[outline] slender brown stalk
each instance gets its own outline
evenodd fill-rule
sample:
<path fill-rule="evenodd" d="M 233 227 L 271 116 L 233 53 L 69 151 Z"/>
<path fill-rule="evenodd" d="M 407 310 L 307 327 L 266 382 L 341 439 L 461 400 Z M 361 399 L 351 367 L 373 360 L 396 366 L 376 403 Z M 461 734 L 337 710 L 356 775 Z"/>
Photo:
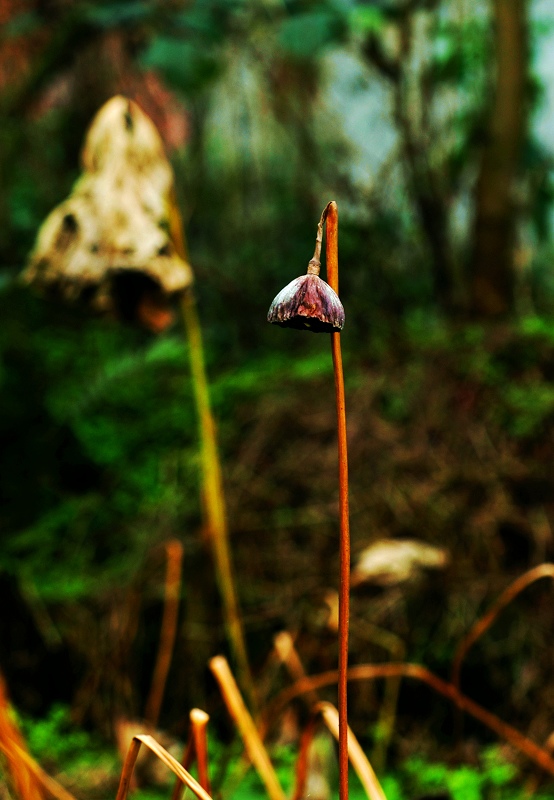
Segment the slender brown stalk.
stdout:
<path fill-rule="evenodd" d="M 185 746 L 181 760 L 181 764 L 187 771 L 192 763 L 196 758 L 198 769 L 198 779 L 201 786 L 211 794 L 208 766 L 207 731 L 207 724 L 209 721 L 209 715 L 201 709 L 195 708 L 189 712 L 190 728 L 188 741 Z M 181 781 L 177 779 L 172 793 L 171 800 L 181 800 L 183 785 Z"/>
<path fill-rule="evenodd" d="M 22 800 L 43 800 L 47 794 L 59 800 L 75 800 L 73 795 L 45 772 L 29 753 L 26 744 L 13 716 L 7 697 L 4 680 L 0 675 L 0 752 L 4 758 L 3 768 L 9 775 L 15 791 Z"/>
<path fill-rule="evenodd" d="M 196 708 L 191 710 L 190 715 L 190 719 L 198 769 L 198 779 L 201 786 L 209 793 L 211 793 L 209 776 L 208 759 L 207 725 L 209 721 L 209 715 L 201 709 Z"/>
<path fill-rule="evenodd" d="M 306 676 L 305 670 L 299 655 L 295 647 L 292 635 L 287 631 L 280 631 L 274 638 L 274 644 L 275 650 L 280 660 L 284 665 L 293 681 L 296 681 Z M 315 691 L 307 694 L 305 698 L 310 707 L 318 703 L 320 699 Z"/>
<path fill-rule="evenodd" d="M 192 730 L 190 728 L 187 744 L 185 745 L 181 759 L 181 764 L 185 769 L 189 770 L 191 764 L 194 758 L 195 754 L 194 740 Z M 183 785 L 181 781 L 177 778 L 174 787 L 171 797 L 171 800 L 180 800 L 182 795 Z"/>
<path fill-rule="evenodd" d="M 421 665 L 409 663 L 398 664 L 394 663 L 387 663 L 376 665 L 357 665 L 348 669 L 348 680 L 371 680 L 396 676 L 411 678 L 424 682 L 435 691 L 447 698 L 459 708 L 472 716 L 524 754 L 532 761 L 550 774 L 554 776 L 554 758 L 544 749 L 492 713 L 461 693 L 452 683 L 443 680 Z M 307 692 L 338 683 L 339 674 L 337 669 L 297 681 L 294 685 L 282 691 L 274 700 L 265 712 L 268 719 L 276 719 L 282 709 L 293 699 Z"/>
<path fill-rule="evenodd" d="M 13 790 L 22 798 L 27 798 L 31 800 L 43 800 L 45 796 L 41 782 L 37 780 L 36 774 L 25 757 L 27 753 L 26 744 L 16 722 L 8 700 L 6 687 L 4 679 L 0 675 L 0 752 L 4 755 L 3 772 L 9 777 Z"/>
<path fill-rule="evenodd" d="M 141 745 L 143 744 L 151 750 L 200 800 L 213 800 L 209 793 L 201 786 L 187 770 L 150 735 L 137 735 L 132 740 L 123 766 L 116 800 L 126 800 L 129 790 L 133 771 Z"/>
<path fill-rule="evenodd" d="M 331 332 L 331 343 L 335 381 L 338 436 L 340 544 L 339 620 L 339 672 L 338 695 L 339 731 L 339 800 L 348 800 L 348 739 L 347 688 L 349 614 L 350 560 L 349 506 L 348 499 L 348 468 L 345 399 L 340 332 Z M 327 281 L 338 296 L 339 286 L 338 255 L 338 213 L 337 204 L 332 200 L 323 212 L 326 217 L 326 263 Z"/>
<path fill-rule="evenodd" d="M 371 762 L 375 767 L 377 771 L 384 770 L 387 752 L 393 734 L 396 716 L 397 705 L 401 681 L 401 677 L 393 677 L 385 680 L 384 693 L 376 726 L 377 734 L 371 756 Z M 405 659 L 406 648 L 402 639 L 395 634 L 381 628 L 366 620 L 358 620 L 358 624 L 364 636 L 370 641 L 387 650 L 394 661 L 401 661 Z"/>
<path fill-rule="evenodd" d="M 45 772 L 29 753 L 24 739 L 15 720 L 14 714 L 9 702 L 4 678 L 0 674 L 0 751 L 4 760 L 2 766 L 4 773 L 9 775 L 14 790 L 21 800 L 44 800 L 45 796 L 49 795 L 59 800 L 75 800 L 73 795 Z"/>
<path fill-rule="evenodd" d="M 349 758 L 369 799 L 370 800 L 386 800 L 385 794 L 369 761 L 363 751 L 357 739 L 350 728 L 348 728 L 348 748 Z M 326 702 L 321 702 L 318 708 L 326 725 L 334 737 L 338 739 L 339 733 L 339 722 L 337 709 L 330 703 Z"/>
<path fill-rule="evenodd" d="M 210 660 L 209 665 L 218 683 L 228 711 L 237 726 L 247 752 L 261 779 L 265 786 L 271 800 L 287 800 L 254 722 L 247 709 L 226 660 L 223 656 L 216 656 Z"/>
<path fill-rule="evenodd" d="M 337 740 L 339 735 L 339 722 L 337 709 L 331 704 L 326 702 L 319 702 L 302 734 L 296 768 L 296 783 L 292 800 L 301 800 L 304 796 L 308 774 L 309 760 L 309 749 L 314 737 L 320 715 L 330 732 Z M 349 758 L 365 790 L 369 800 L 386 800 L 386 797 L 371 765 L 351 729 L 348 727 L 348 748 Z"/>
<path fill-rule="evenodd" d="M 254 708 L 257 704 L 247 653 L 244 634 L 238 602 L 230 552 L 227 516 L 220 461 L 218 452 L 216 426 L 212 412 L 205 363 L 202 334 L 193 289 L 188 289 L 181 296 L 181 308 L 189 349 L 193 387 L 199 421 L 206 517 L 215 566 L 216 576 L 221 596 L 227 633 L 236 663 L 241 684 Z M 178 253 L 184 260 L 188 260 L 181 217 L 174 197 L 170 211 L 170 223 L 172 239 Z"/>
<path fill-rule="evenodd" d="M 475 622 L 469 632 L 459 644 L 453 661 L 452 674 L 452 683 L 458 690 L 460 686 L 460 675 L 462 663 L 469 650 L 493 623 L 500 612 L 528 586 L 534 582 L 545 577 L 554 578 L 554 563 L 544 563 L 526 572 L 510 584 L 482 617 Z"/>
<path fill-rule="evenodd" d="M 305 794 L 306 784 L 308 776 L 309 760 L 309 750 L 313 741 L 318 722 L 318 713 L 314 713 L 310 718 L 302 733 L 300 740 L 299 751 L 296 764 L 296 778 L 294 791 L 291 800 L 302 800 Z"/>
<path fill-rule="evenodd" d="M 145 708 L 145 721 L 155 729 L 158 721 L 176 637 L 180 594 L 183 553 L 182 544 L 176 540 L 171 540 L 165 544 L 167 562 L 166 567 L 164 607 L 160 635 L 159 647 L 151 685 Z"/>

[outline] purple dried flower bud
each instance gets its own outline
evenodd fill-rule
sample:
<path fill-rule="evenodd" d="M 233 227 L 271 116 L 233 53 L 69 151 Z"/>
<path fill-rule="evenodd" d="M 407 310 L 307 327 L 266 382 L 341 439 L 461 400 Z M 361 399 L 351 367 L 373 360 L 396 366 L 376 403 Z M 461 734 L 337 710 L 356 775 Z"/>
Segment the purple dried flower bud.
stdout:
<path fill-rule="evenodd" d="M 292 281 L 277 294 L 270 307 L 267 318 L 270 323 L 302 330 L 309 330 L 315 333 L 320 332 L 329 332 L 342 330 L 345 318 L 344 309 L 338 296 L 328 284 L 311 271 L 309 266 L 309 273 Z"/>

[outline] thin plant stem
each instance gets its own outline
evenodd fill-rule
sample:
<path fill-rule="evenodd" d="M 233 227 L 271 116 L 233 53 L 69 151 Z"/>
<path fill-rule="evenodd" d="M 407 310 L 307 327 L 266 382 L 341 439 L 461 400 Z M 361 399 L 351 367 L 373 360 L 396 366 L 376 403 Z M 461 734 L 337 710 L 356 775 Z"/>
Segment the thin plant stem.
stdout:
<path fill-rule="evenodd" d="M 292 635 L 287 631 L 280 631 L 274 638 L 274 647 L 278 657 L 287 670 L 293 681 L 296 681 L 306 676 L 305 670 L 297 650 L 296 649 Z M 321 700 L 315 691 L 304 696 L 310 709 Z"/>
<path fill-rule="evenodd" d="M 348 498 L 348 467 L 345 398 L 343 369 L 340 339 L 340 333 L 333 331 L 331 335 L 331 345 L 334 371 L 337 418 L 338 441 L 339 502 L 340 538 L 339 624 L 339 670 L 338 693 L 339 737 L 339 800 L 348 800 L 348 734 L 347 689 L 349 615 L 350 561 L 349 503 Z M 323 212 L 322 219 L 326 218 L 326 266 L 327 282 L 338 295 L 339 287 L 338 248 L 338 211 L 336 202 L 331 201 Z"/>
<path fill-rule="evenodd" d="M 155 728 L 158 722 L 176 637 L 179 606 L 183 553 L 182 544 L 176 540 L 171 540 L 165 544 L 166 556 L 166 569 L 164 607 L 160 635 L 159 647 L 150 690 L 145 708 L 145 721 Z"/>
<path fill-rule="evenodd" d="M 350 760 L 354 769 L 360 780 L 369 800 L 387 800 L 384 792 L 374 771 L 372 766 L 363 751 L 357 739 L 350 728 L 348 728 L 348 751 Z M 337 709 L 330 703 L 326 702 L 319 703 L 319 710 L 326 725 L 334 737 L 338 739 L 339 731 Z"/>
<path fill-rule="evenodd" d="M 190 727 L 188 741 L 184 749 L 181 761 L 183 768 L 188 770 L 193 761 L 196 760 L 198 769 L 198 781 L 202 788 L 211 794 L 208 765 L 207 730 L 207 725 L 209 721 L 209 715 L 201 709 L 195 708 L 189 712 Z M 180 800 L 184 784 L 177 778 L 170 800 Z"/>
<path fill-rule="evenodd" d="M 538 580 L 547 577 L 554 579 L 554 563 L 544 563 L 527 571 L 510 584 L 482 617 L 477 620 L 457 648 L 453 662 L 452 673 L 452 682 L 458 690 L 460 686 L 460 677 L 462 662 L 470 649 L 492 624 L 500 612 L 528 586 Z"/>
<path fill-rule="evenodd" d="M 182 295 L 181 305 L 184 323 L 188 339 L 195 397 L 199 416 L 199 421 L 202 444 L 202 453 L 206 514 L 227 630 L 242 685 L 250 701 L 254 703 L 254 688 L 248 659 L 233 573 L 229 542 L 228 529 L 221 469 L 217 446 L 215 422 L 212 414 L 207 380 L 201 331 L 193 292 L 189 290 Z"/>
<path fill-rule="evenodd" d="M 195 752 L 194 739 L 192 729 L 190 729 L 187 743 L 184 748 L 181 758 L 181 765 L 188 770 L 194 758 Z M 183 793 L 183 784 L 177 777 L 171 797 L 171 800 L 180 800 Z"/>
<path fill-rule="evenodd" d="M 379 665 L 367 664 L 357 665 L 348 669 L 348 680 L 372 680 L 397 676 L 418 680 L 426 684 L 435 691 L 447 698 L 461 710 L 469 714 L 517 749 L 545 771 L 554 776 L 554 759 L 547 750 L 538 745 L 516 729 L 460 692 L 453 684 L 440 678 L 423 666 L 411 663 L 384 663 Z M 315 676 L 311 676 L 298 681 L 292 686 L 282 691 L 272 702 L 266 710 L 266 718 L 274 720 L 289 702 L 302 694 L 338 683 L 338 670 L 333 670 Z"/>
<path fill-rule="evenodd" d="M 384 692 L 378 719 L 376 726 L 377 734 L 371 756 L 371 762 L 375 767 L 377 771 L 383 770 L 385 766 L 387 751 L 391 741 L 394 729 L 398 699 L 401 681 L 401 677 L 392 677 L 385 680 Z M 375 625 L 367 620 L 358 620 L 359 627 L 368 640 L 387 650 L 394 661 L 401 661 L 405 660 L 406 646 L 400 637 Z"/>
<path fill-rule="evenodd" d="M 248 711 L 226 660 L 223 656 L 216 656 L 210 660 L 209 666 L 217 681 L 228 711 L 236 725 L 243 741 L 247 753 L 265 786 L 271 800 L 286 800 L 286 796 L 282 788 L 254 722 Z"/>
<path fill-rule="evenodd" d="M 317 726 L 319 713 L 313 713 L 303 731 L 300 739 L 299 750 L 296 765 L 296 776 L 294 792 L 292 796 L 291 800 L 302 800 L 305 794 L 305 790 L 308 776 L 309 762 L 309 751 L 313 741 Z"/>
<path fill-rule="evenodd" d="M 189 714 L 198 770 L 198 780 L 200 784 L 207 792 L 211 794 L 208 763 L 208 754 L 207 725 L 209 721 L 209 715 L 201 709 L 196 708 L 191 710 Z"/>
<path fill-rule="evenodd" d="M 45 772 L 29 753 L 24 739 L 16 723 L 8 698 L 4 678 L 0 674 L 0 752 L 4 758 L 3 769 L 10 776 L 13 789 L 22 800 L 44 800 L 45 795 L 50 795 L 58 800 L 75 800 L 73 795 Z"/>
<path fill-rule="evenodd" d="M 126 800 L 129 791 L 132 775 L 139 751 L 142 744 L 152 751 L 200 800 L 213 800 L 209 793 L 204 789 L 200 785 L 186 769 L 150 735 L 136 735 L 133 739 L 129 747 L 122 771 L 116 800 Z"/>
<path fill-rule="evenodd" d="M 257 706 L 256 697 L 246 647 L 230 553 L 227 516 L 220 461 L 218 451 L 215 420 L 212 413 L 205 362 L 202 334 L 193 290 L 188 288 L 181 296 L 181 311 L 189 349 L 193 387 L 199 421 L 206 520 L 215 564 L 216 576 L 222 601 L 226 629 L 241 683 L 253 707 Z M 172 239 L 178 253 L 184 260 L 188 260 L 183 228 L 176 202 L 173 197 L 170 212 L 170 223 Z"/>

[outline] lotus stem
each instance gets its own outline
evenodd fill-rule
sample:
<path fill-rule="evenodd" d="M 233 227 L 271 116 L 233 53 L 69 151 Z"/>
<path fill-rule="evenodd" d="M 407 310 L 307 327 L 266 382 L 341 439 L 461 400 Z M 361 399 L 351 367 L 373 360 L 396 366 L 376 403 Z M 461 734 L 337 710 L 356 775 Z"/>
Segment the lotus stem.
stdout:
<path fill-rule="evenodd" d="M 447 698 L 462 711 L 469 714 L 509 743 L 548 773 L 554 776 L 554 759 L 547 750 L 541 747 L 512 726 L 502 720 L 494 714 L 463 694 L 451 683 L 440 678 L 422 665 L 411 663 L 385 663 L 381 664 L 360 664 L 348 669 L 348 680 L 370 680 L 399 676 L 418 680 L 428 685 L 431 689 Z M 307 692 L 336 684 L 339 678 L 338 671 L 334 670 L 303 679 L 281 692 L 270 705 L 266 712 L 267 718 L 273 719 L 293 699 Z"/>
<path fill-rule="evenodd" d="M 184 769 L 188 770 L 193 761 L 196 760 L 198 769 L 198 783 L 209 793 L 211 793 L 208 766 L 207 727 L 209 720 L 209 715 L 204 711 L 195 707 L 189 714 L 190 726 L 188 742 L 184 749 L 181 760 L 181 764 Z M 177 779 L 172 793 L 171 800 L 180 800 L 182 795 L 183 785 L 181 780 Z"/>
<path fill-rule="evenodd" d="M 215 656 L 208 664 L 217 681 L 228 711 L 239 731 L 247 753 L 265 786 L 271 800 L 286 800 L 286 796 L 281 786 L 253 720 L 248 711 L 226 660 L 223 656 Z"/>
<path fill-rule="evenodd" d="M 369 761 L 365 755 L 357 739 L 354 735 L 350 728 L 348 728 L 348 749 L 349 757 L 367 795 L 370 800 L 386 800 L 385 794 Z M 326 725 L 336 739 L 339 735 L 339 721 L 337 709 L 330 703 L 326 702 L 321 702 L 318 707 L 321 714 Z"/>
<path fill-rule="evenodd" d="M 330 333 L 335 382 L 338 440 L 340 546 L 339 617 L 339 670 L 338 693 L 339 737 L 339 800 L 348 800 L 348 734 L 347 689 L 349 615 L 350 561 L 349 503 L 348 498 L 348 464 L 344 381 L 340 337 L 340 332 L 334 331 Z M 330 201 L 322 215 L 322 220 L 326 220 L 326 263 L 327 281 L 338 296 L 339 288 L 338 247 L 338 211 L 336 202 Z"/>
<path fill-rule="evenodd" d="M 460 690 L 460 676 L 462 663 L 469 650 L 494 622 L 500 612 L 511 602 L 528 586 L 540 579 L 547 577 L 554 579 L 554 563 L 543 563 L 529 570 L 512 582 L 502 593 L 482 617 L 475 622 L 469 632 L 459 644 L 454 657 L 452 671 L 452 682 L 456 688 Z"/>
<path fill-rule="evenodd" d="M 230 553 L 227 516 L 220 461 L 218 452 L 216 426 L 212 412 L 205 363 L 202 334 L 193 290 L 189 288 L 181 294 L 181 311 L 189 349 L 192 379 L 199 424 L 206 520 L 215 566 L 217 581 L 221 597 L 227 634 L 235 660 L 241 684 L 254 708 L 256 707 L 256 697 L 246 647 Z M 184 260 L 188 260 L 182 221 L 174 198 L 171 205 L 170 223 L 172 239 L 178 253 Z"/>
<path fill-rule="evenodd" d="M 164 608 L 161 627 L 159 647 L 150 690 L 145 709 L 145 721 L 154 728 L 157 726 L 176 637 L 178 617 L 183 553 L 182 544 L 175 539 L 165 544 L 167 562 L 166 569 Z"/>
<path fill-rule="evenodd" d="M 190 715 L 190 719 L 195 752 L 198 769 L 198 780 L 200 784 L 207 792 L 211 794 L 209 775 L 208 758 L 207 725 L 209 721 L 209 715 L 201 709 L 196 708 L 191 710 Z"/>
<path fill-rule="evenodd" d="M 213 800 L 209 793 L 204 789 L 200 785 L 188 771 L 150 735 L 137 735 L 133 739 L 129 747 L 122 771 L 116 800 L 126 800 L 129 790 L 133 771 L 141 745 L 143 744 L 155 754 L 200 800 Z"/>

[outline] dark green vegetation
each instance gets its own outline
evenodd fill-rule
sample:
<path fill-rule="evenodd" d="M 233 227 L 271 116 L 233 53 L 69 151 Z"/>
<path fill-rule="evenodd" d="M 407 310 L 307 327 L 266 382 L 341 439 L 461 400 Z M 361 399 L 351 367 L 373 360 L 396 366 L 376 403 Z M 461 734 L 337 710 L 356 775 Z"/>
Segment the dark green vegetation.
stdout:
<path fill-rule="evenodd" d="M 455 800 L 519 800 L 527 796 L 520 786 L 521 778 L 513 765 L 506 762 L 500 747 L 488 747 L 483 750 L 479 760 L 462 766 L 434 763 L 423 758 L 414 756 L 404 761 L 401 768 L 386 775 L 382 781 L 388 800 L 406 800 L 415 796 L 444 796 L 445 792 Z M 61 706 L 54 706 L 47 717 L 39 722 L 23 721 L 23 728 L 33 753 L 55 776 L 63 771 L 64 783 L 81 797 L 94 798 L 115 792 L 119 775 L 119 763 L 112 753 L 98 741 L 72 726 L 67 709 Z M 210 758 L 213 763 L 226 763 L 225 769 L 218 771 L 218 782 L 223 781 L 225 796 L 233 798 L 262 798 L 267 796 L 253 769 L 237 780 L 242 771 L 235 755 L 229 760 L 228 749 L 213 741 L 210 745 Z M 282 746 L 275 749 L 273 756 L 277 774 L 288 791 L 293 785 L 295 754 L 292 748 Z M 167 785 L 161 785 L 156 788 L 142 789 L 136 794 L 137 800 L 158 800 L 168 795 Z M 354 800 L 360 800 L 366 796 L 353 773 L 351 777 L 350 797 Z M 546 800 L 552 795 L 539 791 L 533 795 L 541 800 Z M 331 779 L 336 788 L 337 774 L 332 774 Z M 161 782 L 164 778 L 163 770 L 159 776 Z"/>
<path fill-rule="evenodd" d="M 273 329 L 264 318 L 277 290 L 306 268 L 321 207 L 333 196 L 339 201 L 341 274 L 351 470 L 351 521 L 354 556 L 380 538 L 414 538 L 448 549 L 450 563 L 440 572 L 423 572 L 401 586 L 361 586 L 353 590 L 351 660 L 356 663 L 389 661 L 379 629 L 395 635 L 407 661 L 421 662 L 446 679 L 458 641 L 510 581 L 535 564 L 554 559 L 554 356 L 551 157 L 533 134 L 532 120 L 544 88 L 527 61 L 552 21 L 511 20 L 522 36 L 523 94 L 508 95 L 519 114 L 515 140 L 502 143 L 504 177 L 520 180 L 517 206 L 501 209 L 510 248 L 494 262 L 503 274 L 475 278 L 491 240 L 481 241 L 487 160 L 483 151 L 494 146 L 495 38 L 504 31 L 495 4 L 482 14 L 455 16 L 450 3 L 292 3 L 206 2 L 186 3 L 34 3 L 12 17 L 0 40 L 0 439 L 0 600 L 0 664 L 32 750 L 51 773 L 63 772 L 77 796 L 112 796 L 118 769 L 109 742 L 117 717 L 140 717 L 151 680 L 162 613 L 165 541 L 177 537 L 185 548 L 179 634 L 159 725 L 177 737 L 186 738 L 188 710 L 196 705 L 212 713 L 215 764 L 238 759 L 234 736 L 205 663 L 227 647 L 213 570 L 202 529 L 196 419 L 185 343 L 178 323 L 160 337 L 36 295 L 16 282 L 43 217 L 67 194 L 78 173 L 78 153 L 86 127 L 101 103 L 117 91 L 132 93 L 153 117 L 171 149 L 167 108 L 188 125 L 188 139 L 172 153 L 204 330 L 228 503 L 233 555 L 253 672 L 263 684 L 275 632 L 290 630 L 309 674 L 336 667 L 336 637 L 328 627 L 327 591 L 336 588 L 337 565 L 335 424 L 328 338 Z M 389 800 L 447 793 L 454 800 L 508 800 L 541 783 L 536 771 L 470 718 L 461 723 L 448 703 L 417 683 L 403 680 L 383 784 Z M 551 734 L 554 711 L 552 667 L 553 586 L 540 581 L 506 610 L 468 656 L 460 683 L 467 694 L 541 744 Z M 340 48 L 363 66 L 349 85 L 352 112 L 373 86 L 385 92 L 398 147 L 364 188 L 354 180 L 354 149 L 323 100 L 329 85 L 329 60 Z M 350 700 L 352 726 L 370 756 L 376 742 L 383 683 L 354 683 Z M 16 47 L 22 58 L 20 79 L 7 81 L 1 67 Z M 295 746 L 289 747 L 278 762 L 290 785 Z M 166 84 L 145 90 L 145 73 L 152 67 Z M 399 34 L 404 50 L 388 49 L 390 29 Z"/>

